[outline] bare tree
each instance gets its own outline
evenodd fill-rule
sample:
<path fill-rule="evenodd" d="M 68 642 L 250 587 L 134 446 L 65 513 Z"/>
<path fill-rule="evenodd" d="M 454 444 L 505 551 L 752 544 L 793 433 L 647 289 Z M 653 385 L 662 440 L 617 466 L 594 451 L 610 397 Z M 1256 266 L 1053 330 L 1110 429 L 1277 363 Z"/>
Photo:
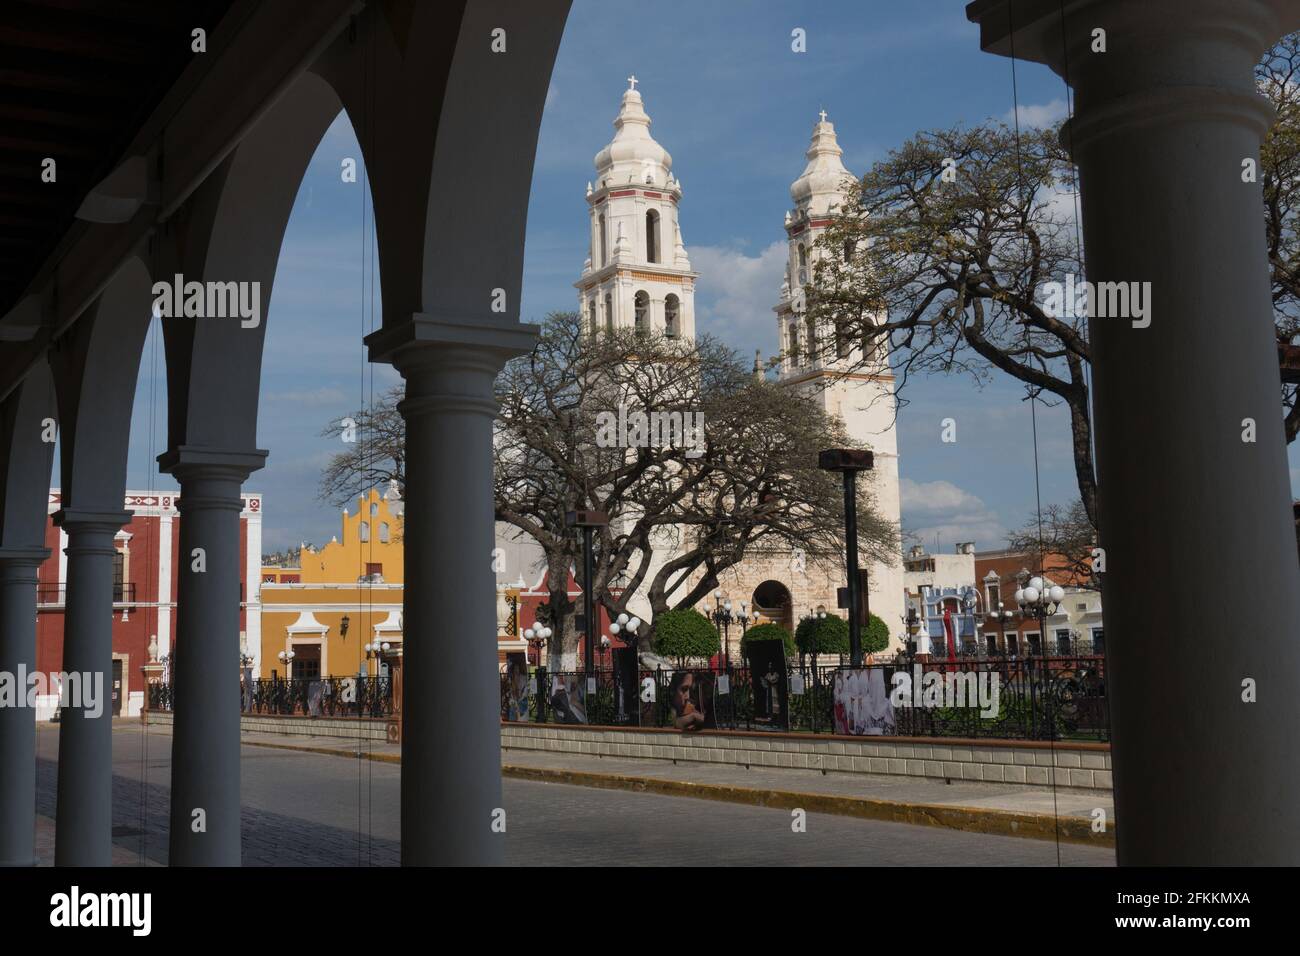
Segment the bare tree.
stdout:
<path fill-rule="evenodd" d="M 1277 338 L 1280 347 L 1296 344 L 1300 339 L 1300 217 L 1300 80 L 1300 33 L 1285 37 L 1269 51 L 1257 67 L 1256 76 L 1260 92 L 1269 99 L 1276 111 L 1276 121 L 1266 135 L 1261 146 L 1259 175 L 1264 199 L 1267 244 Z M 1293 381 L 1283 383 L 1282 392 L 1286 440 L 1293 443 L 1300 432 L 1300 386 Z"/>
<path fill-rule="evenodd" d="M 1100 591 L 1100 580 L 1094 560 L 1094 549 L 1098 547 L 1097 534 L 1080 501 L 1076 500 L 1068 506 L 1053 504 L 1044 507 L 1041 516 L 1032 513 L 1020 528 L 1011 531 L 1007 538 L 1008 546 L 1011 550 L 1040 555 L 1040 568 L 1049 563 L 1052 571 L 1064 573 L 1068 580 L 1056 582 Z"/>
<path fill-rule="evenodd" d="M 756 380 L 732 351 L 705 337 L 691 341 L 623 331 L 592 336 L 572 312 L 549 315 L 535 352 L 510 362 L 498 380 L 499 419 L 495 447 L 497 517 L 535 538 L 546 555 L 551 591 L 552 652 L 570 662 L 577 645 L 566 588 L 569 567 L 580 566 L 580 539 L 564 520 L 567 511 L 587 509 L 605 512 L 610 520 L 596 538 L 595 598 L 612 614 L 622 613 L 635 592 L 645 592 L 655 612 L 698 604 L 717 583 L 719 574 L 758 550 L 800 546 L 812 559 L 838 557 L 842 549 L 843 521 L 839 484 L 815 467 L 817 451 L 845 441 L 841 430 L 812 399 L 772 383 Z M 643 413 L 649 420 L 700 415 L 704 440 L 663 441 L 619 432 Z M 896 547 L 896 529 L 876 516 L 865 496 L 860 506 L 861 535 L 867 555 L 882 556 Z"/>
<path fill-rule="evenodd" d="M 396 480 L 399 491 L 404 491 L 405 483 L 404 462 L 405 425 L 397 407 L 404 395 L 404 386 L 395 386 L 382 394 L 376 403 L 333 421 L 323 430 L 322 437 L 340 438 L 344 449 L 331 457 L 319 480 L 318 498 L 341 507 L 374 487 L 385 487 Z"/>
<path fill-rule="evenodd" d="M 815 244 L 812 282 L 806 290 L 807 315 L 831 333 L 817 337 L 828 352 L 845 339 L 861 340 L 863 366 L 888 342 L 900 393 L 914 374 L 961 372 L 983 383 L 998 371 L 1023 382 L 1034 397 L 1068 406 L 1073 439 L 1073 463 L 1086 515 L 1095 522 L 1096 492 L 1092 461 L 1086 366 L 1090 358 L 1085 317 L 1047 308 L 1037 299 L 1040 284 L 1081 273 L 1068 199 L 1073 190 L 1073 169 L 1055 130 L 1022 130 L 1019 135 L 1002 124 L 919 133 L 847 189 L 846 201 Z"/>

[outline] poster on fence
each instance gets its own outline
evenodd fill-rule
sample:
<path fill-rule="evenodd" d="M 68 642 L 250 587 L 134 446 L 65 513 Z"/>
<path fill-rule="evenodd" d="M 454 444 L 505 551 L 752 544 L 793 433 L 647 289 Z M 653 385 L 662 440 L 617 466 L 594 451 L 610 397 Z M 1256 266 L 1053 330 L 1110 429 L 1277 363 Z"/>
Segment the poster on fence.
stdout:
<path fill-rule="evenodd" d="M 586 703 L 586 683 L 581 675 L 568 674 L 566 675 L 554 675 L 550 703 L 557 722 L 567 724 L 587 724 Z"/>
<path fill-rule="evenodd" d="M 754 719 L 756 723 L 788 728 L 788 697 L 789 691 L 784 643 L 780 640 L 753 641 L 747 645 L 750 681 L 754 704 Z"/>
<path fill-rule="evenodd" d="M 506 674 L 507 696 L 507 721 L 528 722 L 530 718 L 528 664 L 524 654 L 507 654 Z"/>
<path fill-rule="evenodd" d="M 892 734 L 895 730 L 895 718 L 882 667 L 866 668 L 843 668 L 835 671 L 832 686 L 834 729 L 836 734 L 859 735 L 875 735 Z"/>
<path fill-rule="evenodd" d="M 719 727 L 715 676 L 707 672 L 679 671 L 672 675 L 669 684 L 669 703 L 673 718 L 673 726 L 685 732 Z"/>
<path fill-rule="evenodd" d="M 613 655 L 615 698 L 615 719 L 618 724 L 634 722 L 639 711 L 637 704 L 639 692 L 639 671 L 638 652 L 635 647 L 614 648 Z"/>

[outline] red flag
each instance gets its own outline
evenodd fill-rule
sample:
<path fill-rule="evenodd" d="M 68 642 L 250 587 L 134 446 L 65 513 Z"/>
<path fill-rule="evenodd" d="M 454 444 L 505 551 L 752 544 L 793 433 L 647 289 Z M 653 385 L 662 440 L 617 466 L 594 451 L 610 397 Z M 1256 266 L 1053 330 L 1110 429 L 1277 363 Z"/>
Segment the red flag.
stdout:
<path fill-rule="evenodd" d="M 944 607 L 944 625 L 947 642 L 948 661 L 956 661 L 956 647 L 955 630 L 950 607 Z"/>

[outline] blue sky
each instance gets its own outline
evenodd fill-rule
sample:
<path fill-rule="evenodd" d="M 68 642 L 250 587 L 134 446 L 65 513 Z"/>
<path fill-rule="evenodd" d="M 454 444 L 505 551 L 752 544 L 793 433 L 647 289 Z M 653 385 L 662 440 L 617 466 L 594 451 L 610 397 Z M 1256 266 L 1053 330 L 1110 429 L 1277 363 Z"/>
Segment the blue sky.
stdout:
<path fill-rule="evenodd" d="M 592 158 L 613 136 L 612 124 L 628 74 L 636 74 L 655 137 L 669 152 L 685 190 L 679 213 L 683 238 L 697 272 L 697 326 L 746 353 L 776 351 L 773 312 L 784 261 L 783 219 L 818 110 L 828 110 L 850 170 L 858 174 L 919 130 L 1012 117 L 1011 61 L 979 52 L 977 28 L 963 17 L 964 4 L 949 0 L 777 2 L 773 0 L 661 0 L 652 7 L 627 0 L 575 0 L 547 97 L 529 208 L 522 309 L 525 321 L 577 307 L 573 284 L 587 254 L 586 182 L 593 177 Z M 379 321 L 378 289 L 371 307 L 370 268 L 362 234 L 363 186 L 339 181 L 340 158 L 359 155 L 351 127 L 342 116 L 325 136 L 304 180 L 286 235 L 269 312 L 258 442 L 272 454 L 246 487 L 264 494 L 266 550 L 327 539 L 339 529 L 336 510 L 314 497 L 318 473 L 338 445 L 319 437 L 322 426 L 398 380 L 390 368 L 367 365 L 359 338 Z M 1035 491 L 1029 408 L 1021 389 L 1001 376 L 980 389 L 966 377 L 914 379 L 898 423 L 905 524 L 933 548 L 973 539 L 981 549 L 1001 546 L 1007 528 L 1020 525 L 1033 509 Z M 165 433 L 161 348 L 153 384 L 150 336 L 137 393 L 128 487 L 174 487 L 151 463 Z M 1066 415 L 1039 405 L 1038 430 L 1043 503 L 1076 497 Z M 1016 75 L 1023 122 L 1047 122 L 1064 115 L 1065 89 L 1045 67 L 1020 63 Z M 957 419 L 957 442 L 940 442 L 940 422 Z M 791 30 L 806 30 L 807 53 L 791 52 Z M 1300 488 L 1300 453 L 1292 450 L 1292 484 Z M 153 437 L 149 433 L 150 395 L 156 403 Z"/>

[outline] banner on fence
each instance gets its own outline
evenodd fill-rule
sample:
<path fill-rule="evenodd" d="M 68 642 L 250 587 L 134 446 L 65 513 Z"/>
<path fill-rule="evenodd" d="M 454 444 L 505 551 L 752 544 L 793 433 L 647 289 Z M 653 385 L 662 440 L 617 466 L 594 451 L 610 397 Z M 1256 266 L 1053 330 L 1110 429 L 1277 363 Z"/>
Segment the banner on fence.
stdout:
<path fill-rule="evenodd" d="M 550 704 L 559 723 L 569 724 L 587 724 L 586 683 L 578 674 L 556 675 L 553 680 Z"/>
<path fill-rule="evenodd" d="M 750 642 L 747 646 L 750 681 L 754 705 L 754 721 L 788 729 L 788 697 L 789 691 L 784 642 L 779 640 Z"/>
<path fill-rule="evenodd" d="M 851 735 L 882 735 L 895 733 L 895 716 L 886 685 L 883 670 L 879 668 L 845 668 L 836 671 L 833 678 L 832 691 L 835 733 Z"/>
<path fill-rule="evenodd" d="M 511 721 L 529 722 L 529 697 L 534 691 L 530 691 L 530 682 L 526 655 L 510 653 L 507 657 L 507 719 Z"/>

